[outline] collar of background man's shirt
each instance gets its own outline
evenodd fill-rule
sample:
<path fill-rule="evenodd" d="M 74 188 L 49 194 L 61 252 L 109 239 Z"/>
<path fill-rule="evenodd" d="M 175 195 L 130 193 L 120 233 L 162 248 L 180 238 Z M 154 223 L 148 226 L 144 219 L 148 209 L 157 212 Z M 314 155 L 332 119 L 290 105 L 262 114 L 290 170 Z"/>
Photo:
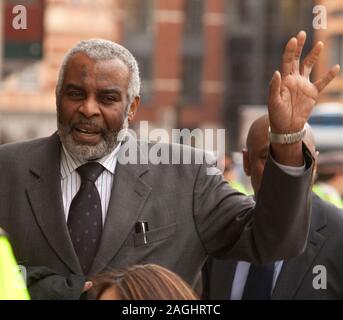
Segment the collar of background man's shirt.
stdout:
<path fill-rule="evenodd" d="M 62 143 L 61 154 L 61 175 L 62 179 L 64 179 L 69 175 L 70 175 L 80 166 L 86 162 L 82 162 L 72 157 L 63 144 Z M 101 158 L 96 160 L 96 162 L 97 162 L 104 166 L 105 169 L 112 174 L 114 174 L 116 166 L 119 151 L 121 144 L 120 142 L 117 147 L 110 153 Z"/>

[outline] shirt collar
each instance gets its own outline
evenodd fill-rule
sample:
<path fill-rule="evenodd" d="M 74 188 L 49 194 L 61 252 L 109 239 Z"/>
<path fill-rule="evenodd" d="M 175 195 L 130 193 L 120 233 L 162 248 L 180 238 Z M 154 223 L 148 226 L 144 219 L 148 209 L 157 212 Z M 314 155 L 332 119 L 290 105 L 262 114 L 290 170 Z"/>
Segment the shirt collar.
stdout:
<path fill-rule="evenodd" d="M 82 162 L 75 158 L 70 154 L 62 143 L 61 156 L 61 176 L 63 180 L 69 175 L 70 175 L 80 166 L 86 162 Z M 110 153 L 101 158 L 96 160 L 96 162 L 100 163 L 107 171 L 114 175 L 115 170 L 119 151 L 121 144 L 120 142 L 117 147 Z"/>

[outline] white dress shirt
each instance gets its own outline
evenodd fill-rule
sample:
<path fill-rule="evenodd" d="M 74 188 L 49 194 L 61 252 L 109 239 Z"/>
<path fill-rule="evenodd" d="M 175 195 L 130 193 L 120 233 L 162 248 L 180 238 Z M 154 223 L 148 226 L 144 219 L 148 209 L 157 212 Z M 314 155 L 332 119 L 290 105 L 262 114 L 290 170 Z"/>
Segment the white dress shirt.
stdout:
<path fill-rule="evenodd" d="M 61 153 L 61 163 L 60 167 L 61 177 L 61 186 L 64 210 L 66 221 L 68 218 L 69 210 L 72 200 L 79 190 L 81 183 L 80 175 L 77 173 L 76 169 L 84 163 L 81 162 L 71 156 L 62 144 Z M 95 182 L 98 191 L 100 196 L 102 208 L 102 222 L 105 223 L 106 216 L 109 203 L 118 156 L 119 149 L 121 144 L 119 144 L 111 153 L 95 161 L 102 165 L 105 169 L 99 176 Z"/>
<path fill-rule="evenodd" d="M 306 164 L 304 162 L 303 166 L 299 167 L 288 166 L 280 164 L 274 160 L 275 159 L 271 156 L 272 161 L 283 171 L 288 174 L 292 176 L 297 177 L 301 176 L 305 172 L 306 168 Z"/>

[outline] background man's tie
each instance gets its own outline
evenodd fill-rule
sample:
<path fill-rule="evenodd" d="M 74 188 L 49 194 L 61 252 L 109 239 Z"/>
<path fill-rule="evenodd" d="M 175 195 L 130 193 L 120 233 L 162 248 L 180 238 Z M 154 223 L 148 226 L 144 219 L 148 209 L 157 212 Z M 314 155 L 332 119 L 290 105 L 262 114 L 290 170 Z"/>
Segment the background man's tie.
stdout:
<path fill-rule="evenodd" d="M 253 264 L 250 265 L 249 271 L 242 298 L 242 300 L 270 300 L 271 296 L 273 280 L 274 270 L 274 263 L 262 266 L 258 266 Z"/>
<path fill-rule="evenodd" d="M 73 245 L 85 275 L 87 275 L 95 257 L 100 242 L 102 230 L 102 214 L 101 201 L 95 182 L 104 169 L 102 165 L 96 162 L 89 162 L 76 169 L 81 177 L 81 185 L 78 192 L 72 201 L 69 212 L 67 224 Z"/>

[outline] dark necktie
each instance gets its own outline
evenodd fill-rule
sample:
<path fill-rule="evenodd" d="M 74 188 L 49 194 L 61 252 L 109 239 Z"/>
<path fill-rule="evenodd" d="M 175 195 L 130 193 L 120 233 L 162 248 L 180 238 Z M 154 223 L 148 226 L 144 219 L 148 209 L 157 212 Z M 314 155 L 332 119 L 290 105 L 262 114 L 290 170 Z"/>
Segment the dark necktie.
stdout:
<path fill-rule="evenodd" d="M 89 162 L 76 169 L 81 177 L 81 186 L 71 203 L 67 222 L 70 235 L 75 251 L 79 259 L 80 263 L 85 275 L 87 275 L 97 252 L 101 237 L 102 229 L 102 216 L 101 201 L 95 182 L 104 169 L 102 165 L 96 162 Z"/>
<path fill-rule="evenodd" d="M 274 269 L 274 263 L 262 266 L 258 266 L 253 264 L 250 265 L 249 271 L 246 283 L 244 289 L 243 293 L 242 300 L 271 300 L 271 294 L 273 281 Z"/>

